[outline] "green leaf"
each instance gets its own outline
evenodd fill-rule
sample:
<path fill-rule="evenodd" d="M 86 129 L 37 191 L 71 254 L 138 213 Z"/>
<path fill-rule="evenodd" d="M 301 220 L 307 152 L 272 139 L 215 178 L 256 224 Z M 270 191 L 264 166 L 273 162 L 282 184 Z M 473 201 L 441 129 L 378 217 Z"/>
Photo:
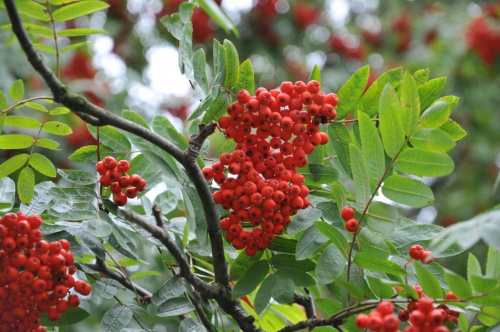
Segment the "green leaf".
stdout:
<path fill-rule="evenodd" d="M 97 162 L 97 145 L 88 145 L 80 148 L 79 148 L 71 154 L 68 158 L 70 160 L 74 162 L 78 162 L 82 163 L 87 162 Z M 100 153 L 104 155 L 110 154 L 113 151 L 109 148 L 101 145 L 100 149 Z"/>
<path fill-rule="evenodd" d="M 361 246 L 363 252 L 373 256 L 374 259 L 386 259 L 390 254 L 390 250 L 388 245 L 383 237 L 371 231 L 367 228 L 362 228 L 358 234 L 359 245 Z"/>
<path fill-rule="evenodd" d="M 296 252 L 296 257 L 298 261 L 309 258 L 329 239 L 318 230 L 318 229 L 314 227 L 309 227 L 304 233 L 301 237 L 297 245 Z"/>
<path fill-rule="evenodd" d="M 443 124 L 440 128 L 442 130 L 446 133 L 453 138 L 453 140 L 457 141 L 461 139 L 467 135 L 466 131 L 460 127 L 460 125 L 453 120 L 449 119 L 448 121 Z"/>
<path fill-rule="evenodd" d="M 395 246 L 399 248 L 405 245 L 418 242 L 418 241 L 429 240 L 437 235 L 442 232 L 443 228 L 439 226 L 430 224 L 415 224 L 413 225 L 399 228 L 394 231 L 388 238 Z"/>
<path fill-rule="evenodd" d="M 20 101 L 23 97 L 24 93 L 24 84 L 22 80 L 20 78 L 12 83 L 9 89 L 9 94 L 12 99 L 16 101 Z"/>
<path fill-rule="evenodd" d="M 450 114 L 450 105 L 444 101 L 440 101 L 435 103 L 430 107 L 423 112 L 421 116 L 420 123 L 420 127 L 427 128 L 438 128 L 447 122 L 449 118 Z"/>
<path fill-rule="evenodd" d="M 88 45 L 93 42 L 89 41 L 85 41 L 83 42 L 77 43 L 69 45 L 63 48 L 58 52 L 61 54 L 63 54 L 69 51 L 82 47 L 83 47 Z"/>
<path fill-rule="evenodd" d="M 299 261 L 296 260 L 294 255 L 286 254 L 276 254 L 271 257 L 271 265 L 276 269 L 288 268 L 297 271 L 301 271 L 306 272 L 315 270 L 316 264 L 311 260 L 307 259 Z"/>
<path fill-rule="evenodd" d="M 306 181 L 306 185 L 316 185 L 318 186 L 327 183 L 331 183 L 339 179 L 339 173 L 337 169 L 333 167 L 324 165 L 316 164 L 309 164 L 305 167 L 299 171 L 304 176 Z"/>
<path fill-rule="evenodd" d="M 43 21 L 49 21 L 50 19 L 45 6 L 40 4 L 33 1 L 29 1 L 23 0 L 25 1 L 16 1 L 16 6 L 18 11 L 23 14 Z M 0 2 L 0 7 L 5 8 L 4 4 Z"/>
<path fill-rule="evenodd" d="M 29 205 L 30 204 L 34 194 L 35 180 L 34 174 L 33 170 L 29 167 L 25 167 L 20 173 L 18 178 L 17 187 L 17 191 L 20 199 L 22 203 Z"/>
<path fill-rule="evenodd" d="M 47 132 L 55 135 L 64 136 L 70 135 L 73 132 L 71 128 L 67 125 L 63 123 L 56 121 L 48 121 L 43 125 L 42 129 Z"/>
<path fill-rule="evenodd" d="M 399 157 L 395 163 L 395 167 L 401 171 L 422 177 L 426 176 L 433 177 L 444 176 L 450 174 L 454 168 L 454 162 L 447 154 L 427 151 L 418 149 L 407 149 L 400 154 Z"/>
<path fill-rule="evenodd" d="M 349 244 L 343 235 L 334 227 L 323 221 L 318 221 L 314 223 L 314 224 L 317 229 L 322 233 L 327 236 L 330 241 L 336 246 L 347 260 L 349 249 Z"/>
<path fill-rule="evenodd" d="M 231 89 L 235 87 L 238 81 L 238 74 L 239 62 L 238 53 L 234 44 L 230 41 L 226 39 L 223 44 L 225 51 L 225 58 L 226 74 L 224 83 L 224 87 Z"/>
<path fill-rule="evenodd" d="M 72 170 L 58 169 L 57 172 L 62 178 L 71 183 L 77 184 L 80 185 L 88 185 L 93 184 L 97 182 L 96 175 L 86 171 L 80 170 Z"/>
<path fill-rule="evenodd" d="M 195 81 L 200 87 L 205 94 L 206 95 L 209 91 L 207 74 L 206 69 L 206 55 L 204 50 L 200 47 L 193 55 L 192 61 L 193 67 L 193 73 Z"/>
<path fill-rule="evenodd" d="M 414 79 L 419 86 L 423 84 L 428 81 L 430 70 L 429 68 L 426 69 L 420 69 L 414 72 L 413 75 Z"/>
<path fill-rule="evenodd" d="M 204 326 L 200 321 L 195 318 L 189 318 L 182 320 L 180 324 L 179 325 L 179 332 L 206 332 L 206 328 Z"/>
<path fill-rule="evenodd" d="M 122 153 L 125 153 L 131 150 L 131 145 L 129 141 L 125 135 L 117 129 L 113 127 L 109 126 L 103 126 L 99 128 L 99 139 L 100 143 L 105 145 L 109 147 L 114 151 L 118 151 Z M 97 137 L 97 127 L 88 125 L 88 129 L 91 134 L 95 137 Z"/>
<path fill-rule="evenodd" d="M 101 331 L 108 332 L 119 332 L 123 330 L 129 323 L 133 317 L 133 313 L 131 309 L 124 305 L 119 303 L 117 303 L 107 311 L 102 318 L 101 323 Z"/>
<path fill-rule="evenodd" d="M 188 299 L 183 297 L 179 297 L 173 298 L 167 300 L 159 306 L 155 314 L 160 317 L 169 317 L 176 316 L 188 313 L 195 309 Z"/>
<path fill-rule="evenodd" d="M 115 280 L 106 278 L 101 278 L 99 281 L 98 279 L 94 285 L 93 284 L 92 293 L 93 295 L 97 295 L 103 298 L 108 299 L 112 299 L 115 295 L 118 290 L 118 289 L 122 289 L 123 287 L 120 283 Z"/>
<path fill-rule="evenodd" d="M 423 267 L 421 263 L 414 263 L 414 267 L 419 283 L 426 295 L 434 299 L 443 298 L 443 291 L 441 287 L 438 279 L 429 271 Z"/>
<path fill-rule="evenodd" d="M 282 237 L 276 237 L 274 242 L 268 244 L 268 249 L 275 251 L 289 253 L 293 253 L 295 254 L 298 241 L 293 239 L 289 239 Z"/>
<path fill-rule="evenodd" d="M 370 180 L 371 190 L 375 190 L 377 183 L 382 177 L 385 171 L 385 158 L 383 145 L 375 124 L 366 113 L 360 112 L 358 115 L 360 137 L 364 160 L 368 170 Z"/>
<path fill-rule="evenodd" d="M 498 275 L 494 278 L 488 278 L 484 276 L 480 275 L 471 275 L 469 281 L 476 293 L 485 293 L 491 291 L 496 288 L 499 282 Z"/>
<path fill-rule="evenodd" d="M 239 66 L 238 75 L 238 83 L 236 84 L 235 91 L 239 91 L 243 89 L 247 91 L 251 94 L 253 93 L 254 89 L 254 71 L 252 65 L 252 64 L 249 59 L 247 59 Z"/>
<path fill-rule="evenodd" d="M 167 300 L 173 298 L 181 296 L 186 290 L 183 284 L 181 279 L 177 276 L 172 276 L 153 294 L 151 301 L 153 304 L 159 306 Z"/>
<path fill-rule="evenodd" d="M 269 263 L 265 260 L 261 260 L 252 265 L 251 269 L 247 270 L 241 277 L 236 284 L 233 290 L 232 299 L 236 299 L 250 293 L 257 288 L 257 287 L 266 277 L 269 271 Z"/>
<path fill-rule="evenodd" d="M 383 91 L 380 100 L 379 123 L 383 144 L 386 152 L 389 157 L 394 157 L 402 147 L 405 141 L 405 136 L 401 118 L 401 106 L 394 88 L 388 84 Z"/>
<path fill-rule="evenodd" d="M 0 178 L 2 178 L 14 172 L 20 168 L 24 165 L 25 165 L 29 158 L 29 154 L 18 154 L 8 159 L 1 164 L 0 165 Z"/>
<path fill-rule="evenodd" d="M 275 274 L 269 276 L 264 280 L 260 286 L 258 291 L 255 297 L 254 304 L 256 313 L 260 314 L 266 307 L 269 303 L 271 296 L 272 291 L 274 288 L 276 283 L 276 279 Z"/>
<path fill-rule="evenodd" d="M 472 279 L 473 274 L 474 275 L 482 275 L 482 272 L 480 264 L 477 258 L 471 253 L 470 252 L 468 256 L 467 267 L 467 278 L 470 283 Z"/>
<path fill-rule="evenodd" d="M 399 214 L 398 210 L 392 206 L 382 202 L 376 201 L 377 202 L 372 202 L 366 214 L 367 218 L 367 222 L 369 227 L 374 230 L 381 233 L 386 236 L 391 234 L 394 232 Z"/>
<path fill-rule="evenodd" d="M 315 327 L 313 330 L 313 332 L 325 332 L 336 331 L 333 327 L 329 326 L 323 326 L 319 327 Z"/>
<path fill-rule="evenodd" d="M 371 195 L 370 185 L 368 171 L 364 161 L 362 153 L 356 145 L 350 143 L 350 160 L 353 177 L 355 193 L 356 201 L 356 206 L 358 211 L 364 211 L 364 210 L 370 199 Z"/>
<path fill-rule="evenodd" d="M 230 280 L 235 281 L 239 279 L 243 275 L 257 262 L 259 261 L 263 253 L 262 251 L 257 251 L 255 256 L 248 256 L 243 250 L 234 261 L 231 265 L 229 275 Z"/>
<path fill-rule="evenodd" d="M 102 1 L 98 1 L 86 0 L 88 1 L 77 2 L 66 5 L 56 10 L 52 14 L 52 16 L 55 21 L 67 21 L 82 16 L 87 15 L 92 13 L 109 7 L 109 4 Z"/>
<path fill-rule="evenodd" d="M 288 234 L 293 235 L 310 227 L 313 223 L 321 218 L 322 211 L 312 206 L 301 210 L 296 214 L 291 223 L 288 229 Z"/>
<path fill-rule="evenodd" d="M 103 238 L 109 236 L 112 232 L 113 231 L 112 222 L 110 218 L 102 218 L 102 215 L 101 218 L 96 218 L 85 221 L 86 227 L 89 233 L 94 236 L 99 238 Z M 108 219 L 110 220 L 105 220 Z"/>
<path fill-rule="evenodd" d="M 50 189 L 55 186 L 53 182 L 49 181 L 39 182 L 35 187 L 35 193 L 31 203 L 29 206 L 22 204 L 20 206 L 20 211 L 28 215 L 31 214 L 41 214 L 48 208 L 49 204 L 53 197 L 50 193 Z"/>
<path fill-rule="evenodd" d="M 320 298 L 316 299 L 316 303 L 317 305 L 324 314 L 331 315 L 341 310 L 342 310 L 342 306 L 340 303 L 333 299 L 324 297 L 325 298 Z"/>
<path fill-rule="evenodd" d="M 149 276 L 161 276 L 162 274 L 158 271 L 143 271 L 135 273 L 131 275 L 130 274 L 130 279 L 136 279 Z"/>
<path fill-rule="evenodd" d="M 418 121 L 420 114 L 420 104 L 417 86 L 412 76 L 407 72 L 405 72 L 401 89 L 401 117 L 404 131 L 407 136 L 412 134 L 418 126 Z"/>
<path fill-rule="evenodd" d="M 82 28 L 71 28 L 73 29 L 68 29 L 62 30 L 57 32 L 57 36 L 60 37 L 71 37 L 84 36 L 96 34 L 106 34 L 107 32 L 103 30 L 90 29 Z"/>
<path fill-rule="evenodd" d="M 328 127 L 328 134 L 337 155 L 337 157 L 345 171 L 350 174 L 351 172 L 349 153 L 349 144 L 353 143 L 351 136 L 349 131 L 344 124 L 338 125 L 333 124 Z"/>
<path fill-rule="evenodd" d="M 491 246 L 488 250 L 486 265 L 486 276 L 489 277 L 494 277 L 500 275 L 500 251 L 496 250 L 492 247 Z"/>
<path fill-rule="evenodd" d="M 22 105 L 38 111 L 45 113 L 49 112 L 48 111 L 46 107 L 40 104 L 33 102 L 27 102 Z"/>
<path fill-rule="evenodd" d="M 451 150 L 455 146 L 455 142 L 451 136 L 446 133 L 442 130 L 437 128 L 421 128 L 414 133 L 410 140 L 411 145 L 418 149 L 431 151 L 436 152 L 445 152 Z"/>
<path fill-rule="evenodd" d="M 447 283 L 450 289 L 457 297 L 462 298 L 466 298 L 472 296 L 472 292 L 471 287 L 467 280 L 461 276 L 451 271 L 445 270 L 444 274 Z"/>
<path fill-rule="evenodd" d="M 379 278 L 367 275 L 366 274 L 365 279 L 371 291 L 379 300 L 391 298 L 394 294 L 394 290 L 393 287 L 389 284 L 384 282 Z"/>
<path fill-rule="evenodd" d="M 55 166 L 53 164 L 50 159 L 41 154 L 37 153 L 32 153 L 31 157 L 29 161 L 29 165 L 42 174 L 49 177 L 54 177 L 57 175 Z"/>
<path fill-rule="evenodd" d="M 393 91 L 401 82 L 403 71 L 401 67 L 400 67 L 389 70 L 378 78 L 368 89 L 363 95 L 358 105 L 358 110 L 367 113 L 371 117 L 375 115 L 379 110 L 379 103 L 382 110 L 381 100 L 383 92 L 388 83 L 392 86 Z M 398 115 L 400 111 L 399 108 L 399 100 L 398 103 Z"/>
<path fill-rule="evenodd" d="M 204 116 L 201 121 L 203 123 L 208 123 L 211 121 L 216 121 L 222 116 L 226 113 L 226 109 L 231 104 L 232 98 L 230 94 L 226 92 L 221 92 L 213 102 Z"/>
<path fill-rule="evenodd" d="M 387 273 L 395 275 L 406 275 L 406 271 L 397 264 L 393 262 L 388 260 L 374 259 L 374 256 L 364 252 L 359 252 L 354 258 L 354 263 L 356 263 L 359 267 L 370 270 L 375 271 Z"/>
<path fill-rule="evenodd" d="M 435 200 L 432 190 L 423 183 L 415 179 L 397 175 L 393 175 L 385 179 L 382 189 L 383 195 L 397 203 L 415 207 L 424 207 L 433 204 Z"/>
<path fill-rule="evenodd" d="M 35 139 L 31 136 L 19 134 L 11 134 L 9 135 L 1 135 L 0 138 L 0 149 L 22 149 L 26 148 L 31 147 Z"/>
<path fill-rule="evenodd" d="M 343 272 L 346 266 L 347 261 L 342 251 L 337 248 L 335 244 L 330 244 L 322 253 L 320 257 L 315 271 L 317 284 L 320 285 L 325 285 L 331 282 Z"/>
<path fill-rule="evenodd" d="M 355 111 L 357 105 L 366 87 L 368 81 L 370 70 L 369 66 L 366 65 L 355 72 L 342 87 L 338 90 L 337 95 L 339 99 L 339 103 L 336 107 L 337 115 L 336 119 L 340 120 L 346 117 L 350 112 Z"/>
<path fill-rule="evenodd" d="M 236 26 L 224 11 L 212 0 L 195 0 L 205 12 L 209 15 L 211 19 L 219 25 L 227 34 L 230 30 L 238 38 L 239 34 Z"/>
<path fill-rule="evenodd" d="M 183 150 L 187 148 L 188 144 L 186 139 L 172 124 L 166 117 L 162 116 L 155 116 L 152 122 L 152 127 L 155 132 L 168 139 L 178 147 Z"/>
<path fill-rule="evenodd" d="M 335 279 L 334 284 L 338 284 L 339 286 L 343 288 L 353 297 L 359 301 L 362 301 L 364 298 L 364 293 L 357 285 L 352 282 L 346 280 L 345 277 L 338 277 L 336 278 Z"/>
<path fill-rule="evenodd" d="M 36 119 L 21 116 L 11 115 L 12 116 L 7 116 L 5 119 L 5 125 L 10 126 L 24 128 L 39 128 L 41 125 L 40 121 Z"/>
<path fill-rule="evenodd" d="M 272 290 L 271 293 L 272 298 L 275 299 L 278 303 L 285 304 L 291 304 L 293 299 L 294 289 L 295 289 L 293 281 L 289 277 L 278 274 L 274 274 L 275 280 L 275 286 Z"/>
<path fill-rule="evenodd" d="M 13 207 L 15 200 L 15 184 L 13 180 L 8 177 L 5 177 L 0 179 L 0 210 L 7 211 L 11 211 L 9 210 Z"/>
<path fill-rule="evenodd" d="M 321 83 L 321 70 L 318 65 L 315 65 L 309 77 L 308 81 L 316 80 L 317 82 Z"/>
<path fill-rule="evenodd" d="M 41 318 L 41 323 L 44 327 L 53 326 L 63 326 L 75 324 L 79 322 L 84 320 L 90 316 L 90 313 L 80 307 L 74 308 L 70 306 L 67 311 L 62 314 L 58 321 L 52 321 L 47 318 L 47 313 L 42 313 Z"/>
<path fill-rule="evenodd" d="M 1 89 L 0 91 L 0 111 L 4 109 L 8 106 L 8 103 L 7 98 L 5 94 Z"/>
<path fill-rule="evenodd" d="M 45 52 L 56 55 L 57 53 L 55 49 L 56 48 L 51 47 L 51 46 L 38 43 L 33 43 L 34 48 L 42 52 Z"/>
<path fill-rule="evenodd" d="M 443 78 L 438 78 L 430 80 L 419 87 L 418 91 L 421 105 L 420 109 L 423 110 L 430 106 L 439 95 L 444 87 L 446 82 L 446 78 L 442 77 Z"/>
<path fill-rule="evenodd" d="M 182 190 L 187 217 L 189 225 L 190 232 L 194 232 L 199 243 L 200 244 L 204 244 L 206 240 L 207 236 L 207 227 L 205 215 L 204 211 L 199 209 L 202 204 L 201 199 L 198 192 L 195 188 L 191 187 L 183 187 Z"/>

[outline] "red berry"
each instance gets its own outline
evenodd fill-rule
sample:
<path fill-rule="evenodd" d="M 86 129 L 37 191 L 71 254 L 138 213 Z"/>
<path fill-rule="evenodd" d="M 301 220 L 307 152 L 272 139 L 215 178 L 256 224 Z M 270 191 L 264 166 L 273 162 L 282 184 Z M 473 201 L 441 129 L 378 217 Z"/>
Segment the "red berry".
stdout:
<path fill-rule="evenodd" d="M 409 252 L 410 257 L 416 260 L 420 260 L 421 259 L 424 252 L 424 248 L 420 245 L 414 245 L 410 247 Z"/>
<path fill-rule="evenodd" d="M 451 291 L 450 291 L 446 294 L 445 299 L 450 300 L 458 300 L 459 298 Z"/>
<path fill-rule="evenodd" d="M 376 310 L 383 316 L 389 315 L 393 313 L 394 311 L 394 306 L 392 302 L 388 301 L 381 301 L 377 306 Z"/>
<path fill-rule="evenodd" d="M 355 209 L 349 206 L 344 206 L 341 211 L 341 216 L 344 221 L 347 221 L 354 218 L 355 214 Z"/>
<path fill-rule="evenodd" d="M 108 156 L 109 157 L 105 157 L 102 161 L 103 163 L 103 167 L 107 170 L 112 170 L 116 168 L 117 163 L 114 157 Z"/>
<path fill-rule="evenodd" d="M 126 160 L 119 160 L 121 161 L 117 162 L 116 168 L 119 172 L 123 173 L 127 173 L 129 171 L 130 167 L 130 165 L 128 161 Z"/>
<path fill-rule="evenodd" d="M 121 193 L 120 193 L 114 197 L 114 203 L 118 206 L 122 206 L 126 205 L 127 201 L 127 196 L 125 194 Z"/>
<path fill-rule="evenodd" d="M 357 231 L 359 227 L 359 222 L 355 219 L 348 219 L 350 220 L 346 221 L 345 227 L 348 231 L 353 233 Z"/>
<path fill-rule="evenodd" d="M 429 251 L 424 251 L 421 258 L 422 263 L 427 264 L 431 264 L 434 260 L 434 258 L 431 252 Z"/>
<path fill-rule="evenodd" d="M 360 314 L 356 317 L 355 322 L 355 324 L 357 328 L 362 329 L 366 329 L 368 325 L 368 315 L 364 314 Z"/>

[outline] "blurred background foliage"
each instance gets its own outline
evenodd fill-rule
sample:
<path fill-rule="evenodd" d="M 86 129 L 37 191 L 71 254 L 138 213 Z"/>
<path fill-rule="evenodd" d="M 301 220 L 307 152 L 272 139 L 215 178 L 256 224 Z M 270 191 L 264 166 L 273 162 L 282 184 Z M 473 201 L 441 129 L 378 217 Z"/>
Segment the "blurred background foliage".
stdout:
<path fill-rule="evenodd" d="M 238 26 L 239 37 L 222 30 L 198 7 L 193 14 L 193 37 L 196 48 L 204 48 L 210 58 L 213 38 L 220 40 L 230 39 L 239 51 L 240 61 L 250 58 L 256 74 L 256 85 L 272 89 L 285 80 L 306 80 L 315 64 L 322 69 L 323 90 L 335 92 L 354 71 L 368 63 L 371 67 L 369 85 L 382 73 L 391 68 L 402 66 L 411 72 L 421 68 L 430 68 L 430 78 L 448 77 L 443 95 L 453 94 L 461 97 L 459 106 L 452 116 L 468 133 L 452 154 L 457 166 L 452 176 L 425 180 L 433 186 L 437 203 L 421 210 L 408 210 L 407 214 L 421 222 L 448 226 L 462 220 L 466 220 L 500 202 L 499 177 L 500 159 L 500 1 L 486 1 L 476 2 L 460 0 L 449 1 L 305 0 L 219 0 L 218 3 Z M 186 135 L 196 128 L 185 121 L 200 102 L 192 98 L 189 82 L 179 73 L 175 41 L 159 21 L 162 16 L 176 12 L 182 0 L 108 0 L 109 10 L 69 22 L 72 26 L 106 30 L 108 34 L 90 36 L 91 46 L 61 55 L 61 77 L 74 91 L 82 93 L 93 102 L 117 113 L 124 109 L 131 109 L 151 118 L 158 113 L 167 116 Z M 46 87 L 29 66 L 11 32 L 4 27 L 0 31 L 0 89 L 6 90 L 15 79 L 22 78 L 29 87 L 28 96 L 47 94 Z M 68 114 L 66 120 L 72 126 L 74 133 L 62 142 L 64 151 L 51 157 L 59 158 L 58 167 L 73 167 L 66 157 L 76 148 L 94 141 L 82 121 Z M 222 134 L 211 138 L 211 153 L 215 156 L 223 141 Z M 465 272 L 465 258 L 460 255 L 443 264 L 454 264 L 460 271 Z M 5 11 L 0 11 L 0 27 L 9 23 Z M 45 59 L 55 68 L 55 57 L 44 54 Z M 480 243 L 472 252 L 485 253 L 484 247 Z M 39 42 L 52 43 L 50 38 L 40 37 Z M 9 151 L 2 151 L 3 159 Z"/>

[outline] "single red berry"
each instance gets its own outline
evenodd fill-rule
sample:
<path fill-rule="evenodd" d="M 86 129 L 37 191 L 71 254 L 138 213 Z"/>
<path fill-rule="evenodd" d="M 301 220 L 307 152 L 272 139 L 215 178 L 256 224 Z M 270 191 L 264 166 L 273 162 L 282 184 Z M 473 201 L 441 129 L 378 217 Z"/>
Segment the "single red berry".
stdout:
<path fill-rule="evenodd" d="M 383 328 L 385 332 L 396 332 L 398 329 L 399 325 L 399 321 L 397 317 L 393 315 L 387 315 L 383 317 L 383 323 L 382 321 Z"/>
<path fill-rule="evenodd" d="M 402 310 L 398 312 L 398 319 L 403 322 L 409 321 L 408 320 L 410 316 L 408 311 L 406 310 Z"/>
<path fill-rule="evenodd" d="M 431 299 L 427 297 L 421 297 L 417 303 L 417 308 L 424 313 L 427 314 L 433 310 L 434 308 L 432 299 Z"/>
<path fill-rule="evenodd" d="M 450 291 L 446 294 L 445 299 L 450 300 L 458 300 L 459 298 L 451 291 Z"/>
<path fill-rule="evenodd" d="M 125 194 L 127 198 L 133 198 L 137 197 L 138 189 L 135 187 L 129 187 L 125 190 Z"/>
<path fill-rule="evenodd" d="M 416 260 L 420 260 L 421 259 L 424 252 L 424 248 L 420 245 L 416 244 L 418 245 L 414 245 L 409 248 L 409 253 L 410 257 Z"/>
<path fill-rule="evenodd" d="M 127 196 L 125 194 L 121 193 L 120 193 L 114 197 L 114 203 L 118 206 L 122 206 L 126 205 L 127 201 Z"/>
<path fill-rule="evenodd" d="M 80 304 L 80 300 L 78 296 L 74 294 L 70 295 L 69 294 L 68 301 L 68 305 L 75 308 L 79 306 Z"/>
<path fill-rule="evenodd" d="M 381 301 L 377 306 L 376 310 L 383 316 L 389 315 L 393 313 L 394 311 L 394 306 L 392 302 L 388 301 Z"/>
<path fill-rule="evenodd" d="M 347 221 L 354 218 L 355 214 L 355 209 L 350 206 L 344 206 L 341 211 L 341 216 L 344 221 Z"/>
<path fill-rule="evenodd" d="M 102 161 L 103 163 L 103 167 L 107 170 L 112 170 L 116 168 L 117 163 L 114 157 L 108 156 L 109 157 L 105 157 Z"/>
<path fill-rule="evenodd" d="M 348 219 L 350 220 L 346 221 L 345 227 L 348 231 L 353 233 L 357 231 L 359 227 L 359 222 L 355 219 Z"/>
<path fill-rule="evenodd" d="M 366 329 L 368 325 L 368 315 L 364 314 L 360 314 L 356 317 L 355 322 L 355 324 L 357 328 L 362 329 Z"/>
<path fill-rule="evenodd" d="M 119 172 L 123 173 L 127 173 L 130 169 L 130 165 L 128 161 L 126 160 L 119 160 L 121 161 L 117 162 L 116 168 Z"/>

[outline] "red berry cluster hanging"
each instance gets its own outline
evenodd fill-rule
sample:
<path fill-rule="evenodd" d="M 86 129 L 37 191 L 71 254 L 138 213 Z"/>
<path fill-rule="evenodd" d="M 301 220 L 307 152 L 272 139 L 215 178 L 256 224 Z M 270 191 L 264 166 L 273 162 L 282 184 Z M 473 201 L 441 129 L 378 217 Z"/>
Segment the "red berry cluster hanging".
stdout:
<path fill-rule="evenodd" d="M 355 219 L 354 220 L 355 213 L 355 209 L 349 206 L 344 206 L 341 211 L 341 216 L 342 218 L 345 222 L 345 227 L 347 231 L 354 233 L 358 230 L 359 226 L 359 221 Z"/>
<path fill-rule="evenodd" d="M 449 332 L 450 330 L 444 324 L 446 321 L 456 325 L 458 321 L 459 312 L 451 310 L 444 304 L 434 307 L 433 300 L 427 297 L 422 297 L 417 301 L 413 301 L 409 303 L 406 310 L 402 310 L 398 312 L 397 317 L 393 315 L 394 309 L 394 305 L 388 301 L 383 301 L 378 304 L 376 309 L 368 314 L 361 314 L 356 317 L 355 323 L 358 328 L 373 331 L 393 332 L 398 331 L 400 322 L 407 322 L 411 324 L 405 327 L 404 332 Z"/>
<path fill-rule="evenodd" d="M 297 172 L 297 167 L 305 167 L 308 163 L 307 156 L 313 152 L 316 146 L 328 143 L 328 135 L 320 131 L 320 124 L 329 122 L 337 116 L 334 108 L 338 102 L 338 97 L 334 94 L 326 94 L 320 91 L 320 83 L 316 81 L 304 82 L 283 82 L 279 89 L 268 90 L 264 88 L 258 88 L 254 97 L 248 91 L 242 90 L 237 93 L 237 101 L 227 108 L 228 116 L 224 116 L 219 119 L 219 127 L 225 131 L 226 137 L 234 140 L 237 144 L 233 153 L 223 153 L 220 157 L 220 161 L 202 170 L 206 179 L 212 179 L 220 185 L 220 190 L 213 194 L 214 201 L 231 211 L 228 217 L 221 220 L 221 229 L 227 232 L 226 237 L 236 249 L 244 249 L 247 255 L 252 256 L 259 250 L 264 250 L 274 239 L 275 235 L 281 234 L 291 221 L 290 217 L 311 204 L 308 198 L 309 189 L 304 185 L 305 177 Z"/>
<path fill-rule="evenodd" d="M 99 181 L 102 186 L 107 187 L 109 186 L 111 191 L 114 195 L 114 203 L 118 206 L 124 206 L 127 202 L 127 198 L 135 198 L 139 192 L 143 190 L 148 183 L 137 174 L 133 174 L 129 176 L 126 174 L 130 168 L 130 163 L 126 160 L 121 160 L 117 162 L 115 158 L 107 156 L 101 161 L 97 162 L 96 167 L 97 172 L 101 175 Z"/>
<path fill-rule="evenodd" d="M 427 251 L 420 245 L 414 245 L 409 248 L 409 254 L 412 259 L 416 260 L 420 260 L 421 262 L 425 264 L 429 264 L 433 262 L 434 258 L 431 251 Z"/>
<path fill-rule="evenodd" d="M 80 280 L 75 281 L 73 275 L 77 268 L 73 265 L 74 257 L 70 250 L 70 243 L 66 240 L 61 240 L 50 243 L 42 239 L 43 235 L 39 228 L 42 223 L 42 218 L 38 215 L 31 215 L 27 216 L 21 212 L 7 214 L 0 219 L 0 331 L 46 331 L 40 325 L 40 319 L 42 312 L 46 312 L 49 320 L 57 321 L 69 307 L 78 307 L 80 303 L 79 297 L 75 294 L 69 295 L 69 291 L 73 288 L 78 294 L 89 295 L 92 287 L 84 281 Z"/>

